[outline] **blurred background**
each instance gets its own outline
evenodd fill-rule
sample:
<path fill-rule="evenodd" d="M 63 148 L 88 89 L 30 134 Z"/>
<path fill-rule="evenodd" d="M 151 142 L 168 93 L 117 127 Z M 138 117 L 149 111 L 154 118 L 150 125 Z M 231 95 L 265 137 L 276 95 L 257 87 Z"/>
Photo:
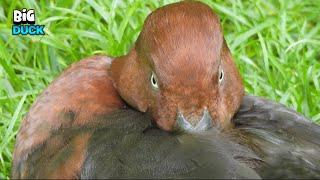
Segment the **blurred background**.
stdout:
<path fill-rule="evenodd" d="M 97 54 L 105 54 L 111 56 L 118 56 L 126 53 L 135 41 L 148 14 L 157 8 L 176 1 L 172 0 L 107 0 L 103 1 L 91 0 L 1 0 L 0 5 L 0 178 L 8 178 L 10 173 L 12 154 L 16 134 L 22 119 L 35 99 L 54 78 L 69 65 L 83 58 Z M 265 97 L 284 104 L 296 110 L 315 122 L 320 123 L 320 0 L 218 0 L 214 1 L 204 0 L 220 17 L 226 40 L 243 78 L 247 93 Z M 11 34 L 13 10 L 22 8 L 35 9 L 36 17 L 36 24 L 45 25 L 46 36 L 15 36 Z"/>

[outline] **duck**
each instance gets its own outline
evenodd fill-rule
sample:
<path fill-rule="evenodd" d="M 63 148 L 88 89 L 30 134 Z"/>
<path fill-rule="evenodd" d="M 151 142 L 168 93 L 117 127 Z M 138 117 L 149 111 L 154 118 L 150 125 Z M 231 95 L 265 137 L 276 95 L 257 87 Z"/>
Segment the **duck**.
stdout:
<path fill-rule="evenodd" d="M 302 115 L 283 105 L 258 97 L 245 94 L 242 80 L 223 35 L 219 17 L 205 3 L 194 1 L 183 1 L 164 6 L 152 12 L 146 19 L 136 42 L 126 55 L 113 58 L 101 55 L 87 58 L 72 65 L 48 86 L 36 100 L 23 120 L 17 137 L 13 157 L 12 178 L 229 178 L 320 178 L 320 128 Z"/>
<path fill-rule="evenodd" d="M 110 178 L 211 178 L 213 173 L 215 178 L 252 178 L 257 179 L 261 177 L 251 168 L 246 166 L 244 161 L 235 160 L 234 156 L 243 156 L 254 161 L 260 160 L 249 148 L 237 144 L 222 136 L 217 129 L 212 129 L 205 134 L 192 134 L 182 133 L 174 135 L 155 126 L 150 114 L 140 112 L 125 104 L 113 86 L 110 78 L 107 73 L 107 69 L 110 68 L 111 59 L 106 56 L 93 56 L 72 65 L 50 84 L 48 88 L 39 96 L 24 119 L 20 128 L 15 147 L 12 174 L 13 179 L 63 179 L 78 178 L 85 179 Z"/>

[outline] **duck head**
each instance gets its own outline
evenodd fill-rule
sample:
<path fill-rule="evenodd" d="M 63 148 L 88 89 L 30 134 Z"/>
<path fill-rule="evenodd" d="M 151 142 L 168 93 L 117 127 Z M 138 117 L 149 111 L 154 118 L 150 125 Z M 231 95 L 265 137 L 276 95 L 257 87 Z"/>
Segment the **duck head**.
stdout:
<path fill-rule="evenodd" d="M 199 2 L 186 1 L 165 6 L 154 11 L 147 17 L 142 30 L 134 46 L 127 55 L 117 58 L 112 63 L 110 69 L 114 84 L 120 95 L 127 103 L 142 112 L 149 112 L 158 126 L 162 129 L 168 131 L 178 130 L 193 131 L 202 131 L 214 126 L 225 128 L 232 126 L 231 119 L 239 107 L 244 93 L 242 81 L 238 71 L 233 61 L 229 50 L 225 42 L 220 24 L 219 19 L 209 6 Z"/>

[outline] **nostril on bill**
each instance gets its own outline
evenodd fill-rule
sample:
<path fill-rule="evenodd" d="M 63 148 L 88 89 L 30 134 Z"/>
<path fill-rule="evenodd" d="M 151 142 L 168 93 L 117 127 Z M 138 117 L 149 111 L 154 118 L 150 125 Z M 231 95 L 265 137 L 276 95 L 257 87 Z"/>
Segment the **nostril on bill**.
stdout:
<path fill-rule="evenodd" d="M 210 114 L 208 110 L 206 109 L 205 109 L 201 118 L 195 126 L 192 125 L 184 116 L 181 112 L 179 112 L 177 113 L 176 124 L 177 129 L 179 130 L 192 132 L 205 131 L 211 128 L 213 125 L 212 119 Z"/>

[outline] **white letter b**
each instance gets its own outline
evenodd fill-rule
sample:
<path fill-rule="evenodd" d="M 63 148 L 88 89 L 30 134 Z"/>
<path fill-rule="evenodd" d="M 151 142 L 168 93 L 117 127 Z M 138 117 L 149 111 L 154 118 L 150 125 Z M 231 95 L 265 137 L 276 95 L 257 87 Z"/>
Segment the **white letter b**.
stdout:
<path fill-rule="evenodd" d="M 14 24 L 19 24 L 21 22 L 22 18 L 22 13 L 18 10 L 14 10 L 13 13 L 13 20 Z"/>

